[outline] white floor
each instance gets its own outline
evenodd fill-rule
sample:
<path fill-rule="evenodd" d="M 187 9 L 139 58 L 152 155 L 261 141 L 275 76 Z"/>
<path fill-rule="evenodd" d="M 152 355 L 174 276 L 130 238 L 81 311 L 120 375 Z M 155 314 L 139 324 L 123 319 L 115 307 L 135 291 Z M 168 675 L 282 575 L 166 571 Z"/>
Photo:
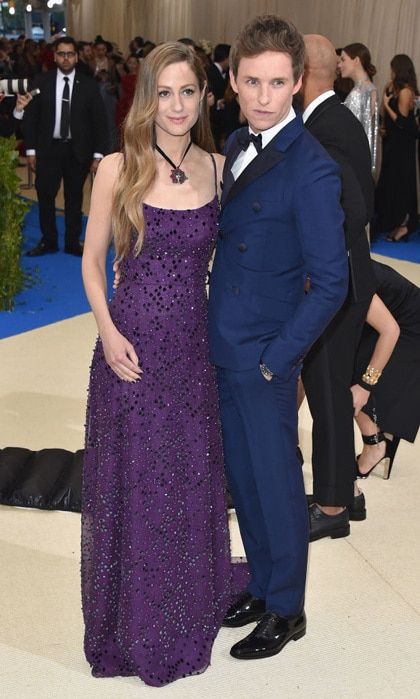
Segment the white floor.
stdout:
<path fill-rule="evenodd" d="M 420 440 L 413 446 L 402 442 L 390 482 L 372 476 L 364 485 L 368 507 L 368 520 L 352 524 L 351 537 L 339 540 L 324 539 L 311 545 L 306 602 L 308 633 L 300 642 L 288 645 L 276 658 L 242 663 L 229 657 L 229 646 L 244 635 L 244 630 L 222 630 L 216 640 L 211 667 L 201 676 L 182 680 L 158 690 L 146 686 L 135 678 L 92 679 L 82 651 L 83 628 L 80 607 L 79 554 L 80 517 L 75 514 L 0 507 L 0 696 L 10 699 L 151 697 L 158 695 L 183 699 L 215 699 L 223 696 L 235 699 L 285 699 L 300 697 L 351 699 L 378 698 L 417 699 L 420 695 L 420 523 L 417 498 L 420 491 Z M 83 428 L 88 369 L 96 331 L 92 316 L 87 314 L 0 342 L 0 402 L 1 446 L 19 446 L 31 448 L 60 447 L 74 450 L 83 446 Z M 305 475 L 310 491 L 310 418 L 305 404 L 300 419 L 300 436 L 306 462 Z M 420 265 L 391 261 L 393 266 L 420 285 Z M 234 554 L 242 552 L 235 519 L 231 522 Z"/>

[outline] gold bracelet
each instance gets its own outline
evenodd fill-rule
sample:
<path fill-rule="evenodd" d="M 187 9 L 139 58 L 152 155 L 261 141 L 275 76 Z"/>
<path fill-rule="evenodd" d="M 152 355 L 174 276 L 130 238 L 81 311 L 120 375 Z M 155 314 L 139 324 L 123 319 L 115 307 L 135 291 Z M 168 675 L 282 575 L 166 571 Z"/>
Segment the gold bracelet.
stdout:
<path fill-rule="evenodd" d="M 376 385 L 378 381 L 382 374 L 381 370 L 376 369 L 369 365 L 368 366 L 365 371 L 365 372 L 362 376 L 362 381 L 372 386 Z"/>

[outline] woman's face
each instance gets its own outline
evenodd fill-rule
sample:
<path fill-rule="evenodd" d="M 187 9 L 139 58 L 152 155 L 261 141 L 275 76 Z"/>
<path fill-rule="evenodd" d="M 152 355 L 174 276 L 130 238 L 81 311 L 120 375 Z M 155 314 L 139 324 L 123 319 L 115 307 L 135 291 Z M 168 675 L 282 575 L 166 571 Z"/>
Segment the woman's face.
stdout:
<path fill-rule="evenodd" d="M 136 74 L 138 69 L 139 62 L 137 61 L 139 60 L 134 57 L 129 57 L 126 62 L 128 73 L 132 74 Z"/>
<path fill-rule="evenodd" d="M 200 90 L 197 77 L 187 62 L 183 61 L 171 64 L 162 70 L 158 77 L 158 109 L 155 120 L 157 134 L 161 131 L 174 136 L 182 136 L 189 132 L 198 119 L 201 100 L 205 92 Z"/>
<path fill-rule="evenodd" d="M 340 71 L 343 78 L 354 78 L 354 71 L 358 61 L 358 58 L 353 59 L 343 50 L 340 57 L 338 66 Z"/>

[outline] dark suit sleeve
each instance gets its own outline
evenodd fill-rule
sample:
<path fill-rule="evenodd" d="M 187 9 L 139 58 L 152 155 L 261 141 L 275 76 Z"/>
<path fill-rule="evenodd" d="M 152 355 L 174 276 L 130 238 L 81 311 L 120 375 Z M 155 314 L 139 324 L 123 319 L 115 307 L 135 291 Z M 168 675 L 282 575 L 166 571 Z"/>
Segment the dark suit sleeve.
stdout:
<path fill-rule="evenodd" d="M 311 281 L 311 287 L 308 293 L 304 295 L 293 316 L 285 322 L 278 336 L 266 347 L 261 358 L 271 371 L 284 380 L 288 380 L 294 373 L 299 371 L 301 363 L 312 345 L 321 334 L 345 300 L 348 289 L 348 266 L 343 229 L 344 215 L 340 204 L 341 192 L 341 184 L 337 166 L 331 161 L 324 159 L 318 159 L 308 165 L 297 188 L 294 205 L 296 227 L 299 235 L 305 270 Z"/>
<path fill-rule="evenodd" d="M 92 153 L 100 153 L 104 155 L 107 153 L 108 132 L 106 113 L 104 102 L 101 96 L 98 84 L 93 79 L 89 79 L 88 89 L 90 90 L 89 113 L 92 129 L 93 138 L 92 149 Z"/>
<path fill-rule="evenodd" d="M 22 122 L 22 129 L 24 137 L 25 149 L 27 150 L 32 149 L 36 149 L 38 129 L 41 117 L 42 107 L 42 102 L 41 95 L 37 94 L 30 102 L 24 111 L 24 114 Z M 41 91 L 45 88 L 36 77 L 31 85 L 31 89 L 39 88 Z"/>

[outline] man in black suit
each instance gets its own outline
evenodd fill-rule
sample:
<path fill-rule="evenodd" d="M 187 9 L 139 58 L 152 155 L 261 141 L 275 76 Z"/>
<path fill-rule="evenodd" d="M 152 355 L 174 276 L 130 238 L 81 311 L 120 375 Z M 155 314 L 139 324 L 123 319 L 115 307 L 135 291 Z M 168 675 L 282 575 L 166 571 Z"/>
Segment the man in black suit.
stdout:
<path fill-rule="evenodd" d="M 93 50 L 92 46 L 89 42 L 83 41 L 79 41 L 77 44 L 78 57 L 78 61 L 76 65 L 76 71 L 90 77 L 94 77 L 93 56 Z"/>
<path fill-rule="evenodd" d="M 307 128 L 340 166 L 342 179 L 342 204 L 345 215 L 345 234 L 349 265 L 349 292 L 345 303 L 305 358 L 303 365 L 302 376 L 310 410 L 313 418 L 313 451 L 312 458 L 314 489 L 313 503 L 310 507 L 310 537 L 312 541 L 328 535 L 335 538 L 350 534 L 349 518 L 363 520 L 366 515 L 364 496 L 355 486 L 355 460 L 351 385 L 356 351 L 367 312 L 374 290 L 374 279 L 365 227 L 373 214 L 374 186 L 371 174 L 371 159 L 368 141 L 360 123 L 333 92 L 336 63 L 335 49 L 326 38 L 318 35 L 306 35 L 305 40 L 307 54 L 302 92 L 303 98 L 303 120 Z"/>
<path fill-rule="evenodd" d="M 75 71 L 78 55 L 75 41 L 68 36 L 56 40 L 54 47 L 54 57 L 58 70 L 39 74 L 35 79 L 33 87 L 40 88 L 40 94 L 35 97 L 25 111 L 23 122 L 24 136 L 29 165 L 36 173 L 35 185 L 38 199 L 40 225 L 42 237 L 38 245 L 27 253 L 30 257 L 58 251 L 55 214 L 55 199 L 62 179 L 64 186 L 65 218 L 65 253 L 82 256 L 83 247 L 79 239 L 81 233 L 83 185 L 89 170 L 95 171 L 106 150 L 107 128 L 105 110 L 97 83 L 92 79 Z"/>
<path fill-rule="evenodd" d="M 224 113 L 223 109 L 219 109 L 218 104 L 219 100 L 223 99 L 228 82 L 229 62 L 230 45 L 226 44 L 219 44 L 215 46 L 213 57 L 213 63 L 206 68 L 208 87 L 209 92 L 213 93 L 214 97 L 214 104 L 210 110 L 210 115 L 211 127 L 215 142 L 220 151 L 222 147 L 222 140 L 224 133 L 224 127 L 223 123 Z"/>

